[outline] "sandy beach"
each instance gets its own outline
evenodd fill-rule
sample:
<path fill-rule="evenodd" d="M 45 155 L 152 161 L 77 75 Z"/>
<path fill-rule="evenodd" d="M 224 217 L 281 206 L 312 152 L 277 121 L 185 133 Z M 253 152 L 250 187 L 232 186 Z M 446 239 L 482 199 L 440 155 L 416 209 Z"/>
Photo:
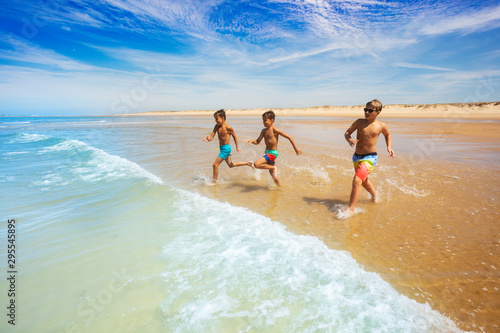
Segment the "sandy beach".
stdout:
<path fill-rule="evenodd" d="M 246 166 L 231 169 L 222 163 L 217 186 L 206 186 L 212 182 L 212 164 L 219 151 L 218 143 L 201 140 L 215 127 L 211 110 L 194 115 L 115 117 L 5 118 L 4 150 L 0 155 L 8 173 L 1 180 L 7 192 L 23 190 L 7 207 L 8 215 L 22 222 L 19 231 L 22 241 L 22 292 L 19 299 L 23 330 L 62 331 L 68 326 L 81 327 L 83 331 L 104 331 L 119 324 L 120 329 L 152 327 L 194 327 L 190 320 L 208 306 L 217 308 L 209 317 L 199 317 L 199 325 L 248 328 L 273 315 L 284 332 L 291 328 L 300 316 L 300 330 L 322 327 L 370 331 L 385 327 L 390 331 L 450 332 L 459 329 L 477 332 L 497 332 L 500 326 L 499 221 L 500 177 L 499 119 L 425 118 L 379 117 L 391 130 L 396 159 L 389 158 L 382 138 L 377 147 L 380 159 L 370 176 L 381 197 L 375 205 L 364 191 L 353 217 L 345 218 L 353 176 L 352 149 L 343 138 L 346 129 L 362 111 L 352 117 L 292 115 L 278 115 L 275 125 L 292 136 L 304 154 L 298 157 L 287 140 L 280 140 L 278 166 L 283 187 L 277 188 L 267 172 Z M 263 127 L 260 115 L 240 116 L 229 114 L 227 122 L 236 130 L 242 152 L 232 151 L 232 161 L 256 161 L 264 153 L 264 146 L 245 143 L 256 138 Z M 274 321 L 263 329 L 255 325 L 255 331 L 277 330 Z M 259 311 L 271 299 L 274 303 L 270 311 Z M 244 314 L 227 317 L 228 309 Z M 91 306 L 95 300 L 101 304 L 98 311 Z M 46 240 L 42 251 L 38 240 Z M 230 302 L 213 302 L 221 298 Z"/>
<path fill-rule="evenodd" d="M 244 207 L 281 222 L 294 233 L 317 236 L 331 248 L 349 251 L 365 269 L 376 272 L 403 294 L 421 303 L 427 303 L 456 322 L 464 330 L 491 332 L 500 330 L 500 278 L 498 260 L 500 253 L 498 216 L 500 148 L 499 139 L 500 102 L 472 104 L 455 104 L 412 106 L 392 105 L 384 107 L 379 119 L 387 123 L 392 133 L 397 158 L 392 160 L 385 154 L 383 140 L 379 140 L 380 160 L 371 177 L 381 194 L 380 204 L 371 204 L 365 191 L 359 204 L 360 213 L 349 219 L 339 218 L 339 212 L 348 202 L 352 176 L 351 150 L 343 139 L 343 133 L 353 120 L 361 115 L 362 106 L 344 107 L 322 107 L 303 109 L 273 109 L 277 115 L 276 126 L 291 134 L 304 152 L 304 157 L 296 157 L 286 140 L 280 144 L 280 174 L 285 187 L 281 190 L 274 187 L 267 174 L 252 175 L 246 168 L 230 169 L 221 165 L 222 184 L 208 188 L 202 185 L 211 175 L 212 156 L 189 161 L 190 166 L 176 172 L 183 177 L 196 169 L 204 169 L 202 179 L 195 177 L 192 184 L 179 184 L 220 201 Z M 265 109 L 252 110 L 228 110 L 228 121 L 237 131 L 240 142 L 255 135 L 258 131 L 248 127 L 249 116 L 255 117 L 255 129 L 260 128 L 259 117 Z M 213 125 L 212 110 L 176 113 L 168 112 L 152 112 L 145 115 L 171 115 L 192 117 L 193 121 L 206 123 L 206 129 L 197 134 L 209 133 Z M 257 158 L 261 150 L 239 143 L 245 153 L 233 156 L 233 161 Z"/>
<path fill-rule="evenodd" d="M 402 104 L 386 105 L 383 108 L 383 114 L 384 118 L 415 118 L 419 119 L 423 118 L 448 119 L 469 119 L 496 120 L 500 119 L 500 102 L 485 102 L 483 103 L 461 103 L 439 104 L 409 105 Z M 359 117 L 364 104 L 355 106 L 319 106 L 303 108 L 273 108 L 247 109 L 225 109 L 228 115 L 235 116 L 258 116 L 268 110 L 273 110 L 278 116 L 325 116 L 348 117 Z M 141 116 L 148 115 L 152 116 L 167 115 L 196 115 L 203 116 L 207 114 L 212 114 L 217 110 L 190 110 L 188 111 L 156 111 L 140 113 L 136 113 L 118 114 L 117 116 Z"/>

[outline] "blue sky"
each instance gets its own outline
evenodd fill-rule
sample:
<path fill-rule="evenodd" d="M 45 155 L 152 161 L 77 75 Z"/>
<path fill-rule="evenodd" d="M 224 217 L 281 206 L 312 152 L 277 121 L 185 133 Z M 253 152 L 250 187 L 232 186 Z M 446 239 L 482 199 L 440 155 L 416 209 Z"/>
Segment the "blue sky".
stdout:
<path fill-rule="evenodd" d="M 269 0 L 258 1 L 188 0 L 44 0 L 34 1 L 0 0 L 0 114 L 19 115 L 101 115 L 150 111 L 234 108 L 271 108 L 331 105 L 358 105 L 377 97 L 385 104 L 410 104 L 491 101 L 500 101 L 500 1 L 383 1 Z"/>

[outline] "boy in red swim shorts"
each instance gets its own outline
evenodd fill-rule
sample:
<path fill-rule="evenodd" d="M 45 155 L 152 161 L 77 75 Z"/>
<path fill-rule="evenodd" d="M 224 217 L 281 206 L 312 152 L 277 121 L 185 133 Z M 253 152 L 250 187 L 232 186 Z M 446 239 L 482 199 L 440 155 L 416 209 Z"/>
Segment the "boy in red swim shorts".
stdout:
<path fill-rule="evenodd" d="M 353 213 L 356 205 L 361 195 L 363 186 L 372 196 L 372 201 L 376 202 L 378 194 L 373 185 L 367 177 L 377 162 L 376 143 L 381 132 L 384 135 L 389 155 L 393 158 L 396 157 L 392 148 L 392 137 L 385 123 L 380 122 L 376 119 L 382 109 L 382 103 L 375 99 L 366 104 L 364 111 L 365 119 L 357 119 L 347 130 L 345 134 L 345 138 L 351 147 L 356 147 L 353 157 L 353 161 L 355 170 L 355 175 L 353 180 L 348 211 L 350 217 Z M 351 139 L 351 134 L 357 130 L 357 140 Z"/>
<path fill-rule="evenodd" d="M 269 110 L 262 115 L 263 124 L 265 128 L 262 130 L 257 140 L 246 140 L 246 142 L 257 145 L 264 139 L 266 146 L 265 154 L 254 163 L 255 168 L 269 170 L 270 174 L 277 186 L 282 186 L 277 174 L 277 168 L 275 164 L 275 161 L 278 156 L 277 146 L 279 136 L 282 136 L 289 140 L 297 155 L 302 155 L 302 151 L 297 147 L 292 137 L 280 130 L 274 126 L 275 116 L 273 111 Z"/>

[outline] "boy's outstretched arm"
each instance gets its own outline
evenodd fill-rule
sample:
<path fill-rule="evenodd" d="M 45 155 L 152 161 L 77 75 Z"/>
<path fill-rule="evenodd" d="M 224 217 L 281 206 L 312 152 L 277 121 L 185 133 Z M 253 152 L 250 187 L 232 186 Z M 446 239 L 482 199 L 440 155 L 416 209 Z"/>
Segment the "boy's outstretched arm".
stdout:
<path fill-rule="evenodd" d="M 256 145 L 258 145 L 260 143 L 264 136 L 264 134 L 266 130 L 267 129 L 263 129 L 260 134 L 258 138 L 255 140 L 245 140 L 245 142 L 250 143 Z"/>
<path fill-rule="evenodd" d="M 351 138 L 351 134 L 358 129 L 358 127 L 359 119 L 358 119 L 349 127 L 345 133 L 344 137 L 351 147 L 354 147 L 359 140 L 355 140 Z"/>
<path fill-rule="evenodd" d="M 297 155 L 301 155 L 303 154 L 301 150 L 297 147 L 292 137 L 291 136 L 276 128 L 274 128 L 275 132 L 289 140 L 293 147 Z"/>
<path fill-rule="evenodd" d="M 212 141 L 214 138 L 218 128 L 218 125 L 214 125 L 216 126 L 214 127 L 213 131 L 210 136 L 205 135 L 203 138 L 203 141 L 208 142 Z"/>
<path fill-rule="evenodd" d="M 395 156 L 395 154 L 393 150 L 392 149 L 392 137 L 385 123 L 382 129 L 382 134 L 384 135 L 387 147 L 387 151 L 388 151 L 390 157 L 394 158 Z"/>

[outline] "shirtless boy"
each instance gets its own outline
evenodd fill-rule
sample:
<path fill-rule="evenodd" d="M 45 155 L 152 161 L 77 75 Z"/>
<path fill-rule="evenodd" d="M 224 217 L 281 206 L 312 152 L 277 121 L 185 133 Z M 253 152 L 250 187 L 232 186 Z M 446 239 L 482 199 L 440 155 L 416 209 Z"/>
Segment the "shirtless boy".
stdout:
<path fill-rule="evenodd" d="M 220 164 L 225 160 L 227 164 L 230 168 L 241 166 L 249 166 L 253 168 L 253 162 L 231 162 L 231 154 L 230 137 L 232 136 L 236 145 L 236 149 L 238 152 L 242 152 L 238 146 L 238 141 L 233 128 L 229 126 L 226 122 L 226 116 L 225 112 L 222 108 L 214 113 L 214 117 L 216 124 L 210 136 L 204 136 L 203 140 L 207 142 L 212 141 L 217 133 L 219 139 L 220 151 L 218 156 L 213 164 L 213 184 L 217 184 L 218 175 L 219 171 L 218 170 Z"/>
<path fill-rule="evenodd" d="M 355 171 L 355 175 L 353 180 L 348 211 L 350 217 L 353 213 L 356 205 L 361 195 L 363 186 L 371 195 L 373 202 L 376 202 L 378 192 L 374 189 L 373 185 L 367 177 L 377 162 L 377 156 L 376 147 L 378 138 L 381 132 L 384 135 L 389 155 L 394 159 L 395 155 L 391 147 L 392 143 L 391 135 L 385 123 L 380 122 L 376 119 L 382 109 L 382 103 L 375 99 L 366 104 L 364 111 L 365 119 L 357 119 L 347 130 L 345 134 L 345 138 L 351 147 L 355 146 L 355 152 L 353 156 L 353 160 Z M 357 140 L 351 139 L 351 134 L 357 130 Z"/>
<path fill-rule="evenodd" d="M 275 115 L 273 111 L 267 111 L 262 116 L 263 123 L 265 128 L 261 132 L 257 140 L 246 140 L 246 142 L 258 145 L 264 137 L 264 139 L 266 146 L 265 155 L 253 163 L 256 168 L 269 170 L 271 176 L 277 185 L 281 187 L 281 183 L 277 175 L 277 168 L 275 164 L 275 161 L 278 156 L 277 148 L 279 136 L 281 135 L 290 141 L 297 155 L 302 155 L 302 151 L 298 149 L 292 137 L 275 127 L 274 128 Z"/>

